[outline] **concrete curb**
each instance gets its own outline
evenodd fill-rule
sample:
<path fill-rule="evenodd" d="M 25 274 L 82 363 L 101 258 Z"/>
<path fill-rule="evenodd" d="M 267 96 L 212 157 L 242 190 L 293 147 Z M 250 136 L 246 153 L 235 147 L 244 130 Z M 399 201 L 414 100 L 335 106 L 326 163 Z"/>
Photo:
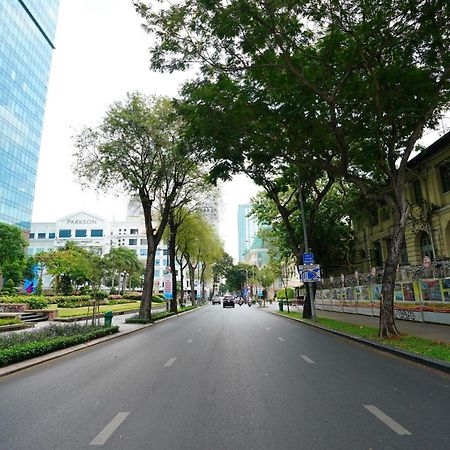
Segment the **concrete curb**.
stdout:
<path fill-rule="evenodd" d="M 158 320 L 156 322 L 148 324 L 135 324 L 137 328 L 130 330 L 122 331 L 81 344 L 63 349 L 34 358 L 0 368 L 0 378 L 41 364 L 81 350 L 100 344 L 104 342 L 134 333 L 155 325 L 166 320 L 173 319 L 188 313 L 195 311 L 197 311 L 206 305 L 203 305 L 191 310 L 182 312 L 176 315 L 170 316 L 166 318 Z"/>
<path fill-rule="evenodd" d="M 278 314 L 277 312 L 272 311 L 268 311 L 270 314 L 305 324 L 312 327 L 346 338 L 385 352 L 390 353 L 408 360 L 442 371 L 446 373 L 450 373 L 450 364 L 448 363 L 424 356 L 379 343 L 363 338 L 354 336 L 338 331 L 334 330 L 299 319 Z"/>

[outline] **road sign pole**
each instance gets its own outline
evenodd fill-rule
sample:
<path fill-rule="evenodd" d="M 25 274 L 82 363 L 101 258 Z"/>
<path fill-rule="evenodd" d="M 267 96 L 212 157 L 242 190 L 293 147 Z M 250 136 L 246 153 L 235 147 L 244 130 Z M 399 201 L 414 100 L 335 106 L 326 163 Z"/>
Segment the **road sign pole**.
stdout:
<path fill-rule="evenodd" d="M 305 253 L 309 253 L 308 235 L 307 235 L 305 215 L 303 201 L 303 197 L 301 184 L 299 179 L 299 200 L 301 211 L 302 221 L 304 240 L 305 249 Z M 311 282 L 308 282 L 308 289 L 311 307 L 311 318 L 314 323 L 316 320 L 316 316 L 314 300 L 314 291 Z"/>

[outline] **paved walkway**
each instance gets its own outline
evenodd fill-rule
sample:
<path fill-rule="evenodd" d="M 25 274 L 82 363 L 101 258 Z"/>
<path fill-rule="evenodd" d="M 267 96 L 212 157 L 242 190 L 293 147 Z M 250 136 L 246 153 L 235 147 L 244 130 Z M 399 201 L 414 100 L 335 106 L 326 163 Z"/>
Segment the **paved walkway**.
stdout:
<path fill-rule="evenodd" d="M 400 333 L 407 335 L 414 336 L 450 344 L 450 326 L 430 323 L 424 323 L 397 319 L 395 323 Z M 335 312 L 320 310 L 316 311 L 318 317 L 323 317 L 357 325 L 379 328 L 379 318 L 357 314 Z M 301 312 L 303 311 L 303 307 L 294 306 L 290 307 L 292 311 Z M 274 302 L 269 307 L 270 310 L 278 310 L 278 304 Z M 283 307 L 286 311 L 286 306 Z"/>

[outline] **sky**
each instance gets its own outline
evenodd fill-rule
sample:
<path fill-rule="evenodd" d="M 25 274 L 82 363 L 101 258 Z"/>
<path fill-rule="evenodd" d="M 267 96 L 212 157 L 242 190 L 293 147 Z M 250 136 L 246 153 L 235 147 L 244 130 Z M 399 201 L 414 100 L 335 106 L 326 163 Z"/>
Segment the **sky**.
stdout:
<path fill-rule="evenodd" d="M 127 92 L 140 91 L 148 95 L 176 96 L 183 82 L 188 79 L 186 73 L 168 74 L 153 73 L 149 69 L 149 49 L 152 39 L 140 27 L 141 20 L 134 10 L 131 0 L 61 0 L 49 85 L 35 193 L 32 222 L 53 222 L 66 215 L 83 210 L 110 220 L 121 220 L 125 218 L 127 197 L 115 197 L 89 190 L 82 190 L 72 172 L 74 146 L 71 138 L 85 126 L 98 124 L 109 106 L 115 101 L 124 99 Z M 258 190 L 251 180 L 243 176 L 237 176 L 233 180 L 222 185 L 222 207 L 220 213 L 220 236 L 227 252 L 237 259 L 237 205 L 249 202 Z"/>

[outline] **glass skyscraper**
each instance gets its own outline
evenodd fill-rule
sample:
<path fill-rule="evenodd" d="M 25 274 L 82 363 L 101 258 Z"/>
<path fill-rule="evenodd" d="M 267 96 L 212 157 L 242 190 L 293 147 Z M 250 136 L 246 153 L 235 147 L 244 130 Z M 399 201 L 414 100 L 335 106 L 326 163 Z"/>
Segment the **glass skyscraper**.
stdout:
<path fill-rule="evenodd" d="M 30 226 L 41 137 L 45 106 L 57 17 L 60 0 L 0 0 L 0 221 L 17 225 L 28 231 Z"/>

